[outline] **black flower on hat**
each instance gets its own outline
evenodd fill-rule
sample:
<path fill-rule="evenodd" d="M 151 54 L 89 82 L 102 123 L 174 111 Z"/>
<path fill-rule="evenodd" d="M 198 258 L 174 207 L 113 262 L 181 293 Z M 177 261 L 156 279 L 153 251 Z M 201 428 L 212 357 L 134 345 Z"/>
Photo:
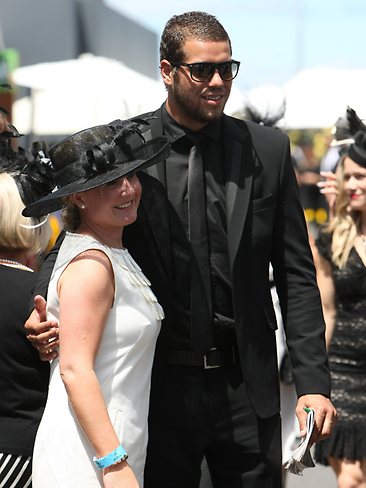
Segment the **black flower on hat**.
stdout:
<path fill-rule="evenodd" d="M 48 150 L 47 143 L 43 141 L 34 142 L 30 154 L 20 146 L 14 151 L 9 142 L 11 137 L 15 137 L 8 131 L 0 133 L 0 140 L 3 144 L 0 144 L 0 171 L 6 172 L 12 175 L 17 185 L 20 196 L 25 205 L 28 205 L 50 193 L 54 187 L 52 166 L 48 157 Z M 20 135 L 16 128 L 13 126 L 15 132 Z"/>
<path fill-rule="evenodd" d="M 86 151 L 86 159 L 82 163 L 82 167 L 84 170 L 87 177 L 90 178 L 99 174 L 106 172 L 114 166 L 115 162 L 115 155 L 111 148 L 105 144 L 106 145 L 100 146 L 96 146 L 92 149 Z"/>
<path fill-rule="evenodd" d="M 88 178 L 92 177 L 105 172 L 113 168 L 116 162 L 116 155 L 112 148 L 109 144 L 104 143 L 86 151 L 85 159 L 81 164 Z M 148 125 L 147 121 L 140 119 L 139 123 L 135 121 L 129 123 L 125 123 L 117 133 L 113 140 L 114 144 L 118 145 L 124 152 L 129 159 L 133 159 L 133 153 L 131 146 L 128 142 L 128 136 L 133 138 L 134 134 L 140 136 L 139 144 L 144 143 L 145 140 L 141 132 L 139 124 Z"/>
<path fill-rule="evenodd" d="M 46 142 L 42 141 L 37 141 L 32 144 L 32 151 L 33 159 L 30 160 L 23 166 L 15 177 L 22 199 L 26 206 L 51 193 L 55 185 L 53 177 L 53 169 L 52 164 L 48 156 L 48 147 Z"/>

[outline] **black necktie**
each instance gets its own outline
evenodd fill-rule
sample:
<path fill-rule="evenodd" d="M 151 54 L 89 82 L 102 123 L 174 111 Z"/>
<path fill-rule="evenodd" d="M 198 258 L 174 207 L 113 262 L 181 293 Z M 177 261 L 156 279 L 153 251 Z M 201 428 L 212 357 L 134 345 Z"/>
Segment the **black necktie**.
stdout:
<path fill-rule="evenodd" d="M 188 205 L 189 227 L 190 253 L 191 283 L 191 341 L 193 349 L 204 354 L 212 347 L 212 337 L 213 331 L 211 287 L 210 256 L 209 249 L 206 204 L 206 188 L 203 163 L 199 141 L 193 136 L 194 145 L 191 147 L 188 162 Z"/>

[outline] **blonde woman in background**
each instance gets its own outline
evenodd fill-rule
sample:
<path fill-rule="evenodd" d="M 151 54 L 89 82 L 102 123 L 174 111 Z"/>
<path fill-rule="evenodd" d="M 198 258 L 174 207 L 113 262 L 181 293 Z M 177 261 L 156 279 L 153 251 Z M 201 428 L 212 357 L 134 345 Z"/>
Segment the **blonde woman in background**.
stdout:
<path fill-rule="evenodd" d="M 318 256 L 316 260 L 318 281 L 321 293 L 327 328 L 326 332 L 332 381 L 332 400 L 339 414 L 339 418 L 331 437 L 317 444 L 316 451 L 316 459 L 319 463 L 331 466 L 335 472 L 339 488 L 365 488 L 366 484 L 366 291 L 366 132 L 360 131 L 356 134 L 355 139 L 339 162 L 336 173 L 337 179 L 336 185 L 331 184 L 335 189 L 336 196 L 333 215 L 328 225 L 321 233 L 317 241 Z"/>
<path fill-rule="evenodd" d="M 25 338 L 23 326 L 29 313 L 33 287 L 38 275 L 34 270 L 41 252 L 46 249 L 51 232 L 46 219 L 36 219 L 22 216 L 21 213 L 25 206 L 49 191 L 52 187 L 41 175 L 47 171 L 47 163 L 38 153 L 33 161 L 28 162 L 24 151 L 15 152 L 11 151 L 10 137 L 18 135 L 9 126 L 0 135 L 0 317 L 0 389 L 1 393 L 0 412 L 0 487 L 5 488 L 25 488 L 31 486 L 31 458 L 36 432 L 46 400 L 48 384 L 49 365 L 40 361 L 37 352 Z"/>

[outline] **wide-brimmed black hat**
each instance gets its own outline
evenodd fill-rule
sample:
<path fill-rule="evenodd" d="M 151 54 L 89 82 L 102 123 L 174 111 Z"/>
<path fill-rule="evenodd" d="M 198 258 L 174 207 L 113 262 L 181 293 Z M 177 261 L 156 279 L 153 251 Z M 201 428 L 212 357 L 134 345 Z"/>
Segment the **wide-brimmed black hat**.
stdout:
<path fill-rule="evenodd" d="M 354 143 L 350 145 L 347 151 L 347 155 L 355 162 L 359 165 L 366 168 L 366 131 L 361 130 L 356 133 L 354 139 Z"/>
<path fill-rule="evenodd" d="M 39 216 L 51 213 L 63 207 L 63 197 L 98 187 L 121 177 L 130 175 L 139 170 L 155 164 L 167 158 L 170 151 L 170 146 L 166 137 L 157 137 L 146 141 L 142 133 L 143 126 L 148 125 L 148 121 L 140 119 L 134 119 L 134 121 L 115 121 L 107 125 L 101 125 L 89 128 L 69 136 L 58 143 L 50 147 L 49 155 L 54 171 L 53 178 L 57 188 L 55 191 L 26 207 L 22 212 L 24 216 Z"/>

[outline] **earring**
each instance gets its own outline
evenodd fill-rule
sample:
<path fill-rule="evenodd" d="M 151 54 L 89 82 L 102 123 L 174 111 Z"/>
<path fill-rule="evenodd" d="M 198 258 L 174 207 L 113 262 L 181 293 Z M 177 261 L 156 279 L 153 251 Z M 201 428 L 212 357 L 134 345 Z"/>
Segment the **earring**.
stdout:
<path fill-rule="evenodd" d="M 81 204 L 80 207 L 81 209 L 85 209 L 86 208 L 85 204 Z"/>

